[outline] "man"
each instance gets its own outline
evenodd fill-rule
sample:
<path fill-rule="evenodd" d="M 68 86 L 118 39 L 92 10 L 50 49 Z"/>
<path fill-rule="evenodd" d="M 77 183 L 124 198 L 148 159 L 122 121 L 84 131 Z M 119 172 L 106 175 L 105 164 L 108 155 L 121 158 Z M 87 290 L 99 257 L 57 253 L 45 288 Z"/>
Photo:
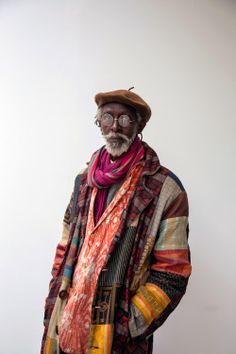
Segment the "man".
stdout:
<path fill-rule="evenodd" d="M 191 270 L 188 242 L 188 204 L 186 192 L 178 178 L 169 170 L 161 165 L 155 151 L 140 140 L 139 136 L 151 115 L 151 109 L 142 98 L 130 90 L 118 90 L 99 94 L 94 97 L 98 107 L 96 121 L 107 144 L 93 154 L 87 168 L 76 177 L 74 190 L 64 218 L 62 238 L 57 247 L 53 268 L 49 294 L 46 300 L 44 325 L 45 329 L 42 345 L 42 353 L 47 354 L 65 353 L 80 354 L 152 353 L 153 332 L 161 325 L 178 304 L 185 292 Z"/>

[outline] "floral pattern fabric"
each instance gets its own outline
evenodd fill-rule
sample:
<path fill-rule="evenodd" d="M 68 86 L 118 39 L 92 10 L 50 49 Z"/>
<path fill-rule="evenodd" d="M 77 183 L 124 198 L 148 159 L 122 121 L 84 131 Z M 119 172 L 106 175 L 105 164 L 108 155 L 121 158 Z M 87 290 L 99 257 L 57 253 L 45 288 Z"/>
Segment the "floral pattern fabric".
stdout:
<path fill-rule="evenodd" d="M 97 224 L 94 223 L 94 204 L 97 192 L 97 188 L 93 189 L 90 205 L 85 240 L 77 262 L 69 295 L 68 301 L 63 312 L 61 320 L 59 324 L 59 341 L 61 349 L 66 353 L 75 354 L 88 354 L 88 348 L 89 338 L 91 327 L 91 322 L 92 306 L 96 290 L 97 281 L 102 268 L 105 266 L 111 243 L 119 227 L 121 215 L 127 204 L 141 174 L 143 166 L 139 164 L 131 171 L 129 176 L 124 183 L 102 215 Z"/>

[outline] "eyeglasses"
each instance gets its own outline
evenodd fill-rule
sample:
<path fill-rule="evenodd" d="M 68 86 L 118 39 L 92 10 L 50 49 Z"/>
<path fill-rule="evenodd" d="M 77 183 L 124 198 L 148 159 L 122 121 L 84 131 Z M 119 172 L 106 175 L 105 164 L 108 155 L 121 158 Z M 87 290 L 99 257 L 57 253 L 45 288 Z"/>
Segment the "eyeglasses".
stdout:
<path fill-rule="evenodd" d="M 99 120 L 104 126 L 111 127 L 114 123 L 114 121 L 118 121 L 118 124 L 123 128 L 129 127 L 134 120 L 131 120 L 131 119 L 128 115 L 124 114 L 120 115 L 118 118 L 114 118 L 111 113 L 104 113 Z"/>

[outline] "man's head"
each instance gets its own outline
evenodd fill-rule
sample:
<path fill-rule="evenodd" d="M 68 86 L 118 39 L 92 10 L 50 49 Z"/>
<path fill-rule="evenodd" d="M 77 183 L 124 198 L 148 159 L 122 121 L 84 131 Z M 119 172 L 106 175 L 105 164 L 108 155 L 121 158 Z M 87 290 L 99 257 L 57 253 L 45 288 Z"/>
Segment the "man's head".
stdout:
<path fill-rule="evenodd" d="M 120 103 L 116 102 L 112 102 L 103 105 L 98 109 L 96 117 L 97 123 L 101 130 L 106 142 L 106 146 L 109 153 L 114 157 L 120 156 L 121 155 L 128 150 L 129 146 L 131 145 L 138 133 L 139 123 L 140 119 L 133 108 L 127 105 Z"/>
<path fill-rule="evenodd" d="M 134 93 L 128 90 L 118 90 L 104 93 L 99 93 L 95 96 L 95 100 L 98 106 L 98 110 L 96 116 L 96 122 L 98 126 L 100 126 L 102 133 L 106 141 L 106 146 L 109 153 L 114 157 L 118 157 L 127 151 L 134 140 L 138 133 L 141 133 L 151 115 L 151 109 L 141 97 Z"/>

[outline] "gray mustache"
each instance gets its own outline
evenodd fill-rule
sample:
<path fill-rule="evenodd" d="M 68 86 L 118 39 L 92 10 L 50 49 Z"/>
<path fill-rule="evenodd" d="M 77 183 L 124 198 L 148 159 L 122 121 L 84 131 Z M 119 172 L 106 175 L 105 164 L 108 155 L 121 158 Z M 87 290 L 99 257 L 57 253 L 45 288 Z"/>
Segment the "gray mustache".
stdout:
<path fill-rule="evenodd" d="M 125 140 L 127 142 L 129 142 L 129 140 L 126 135 L 125 135 L 121 133 L 115 133 L 111 132 L 105 135 L 104 133 L 104 137 L 107 139 L 112 138 L 121 138 Z"/>

